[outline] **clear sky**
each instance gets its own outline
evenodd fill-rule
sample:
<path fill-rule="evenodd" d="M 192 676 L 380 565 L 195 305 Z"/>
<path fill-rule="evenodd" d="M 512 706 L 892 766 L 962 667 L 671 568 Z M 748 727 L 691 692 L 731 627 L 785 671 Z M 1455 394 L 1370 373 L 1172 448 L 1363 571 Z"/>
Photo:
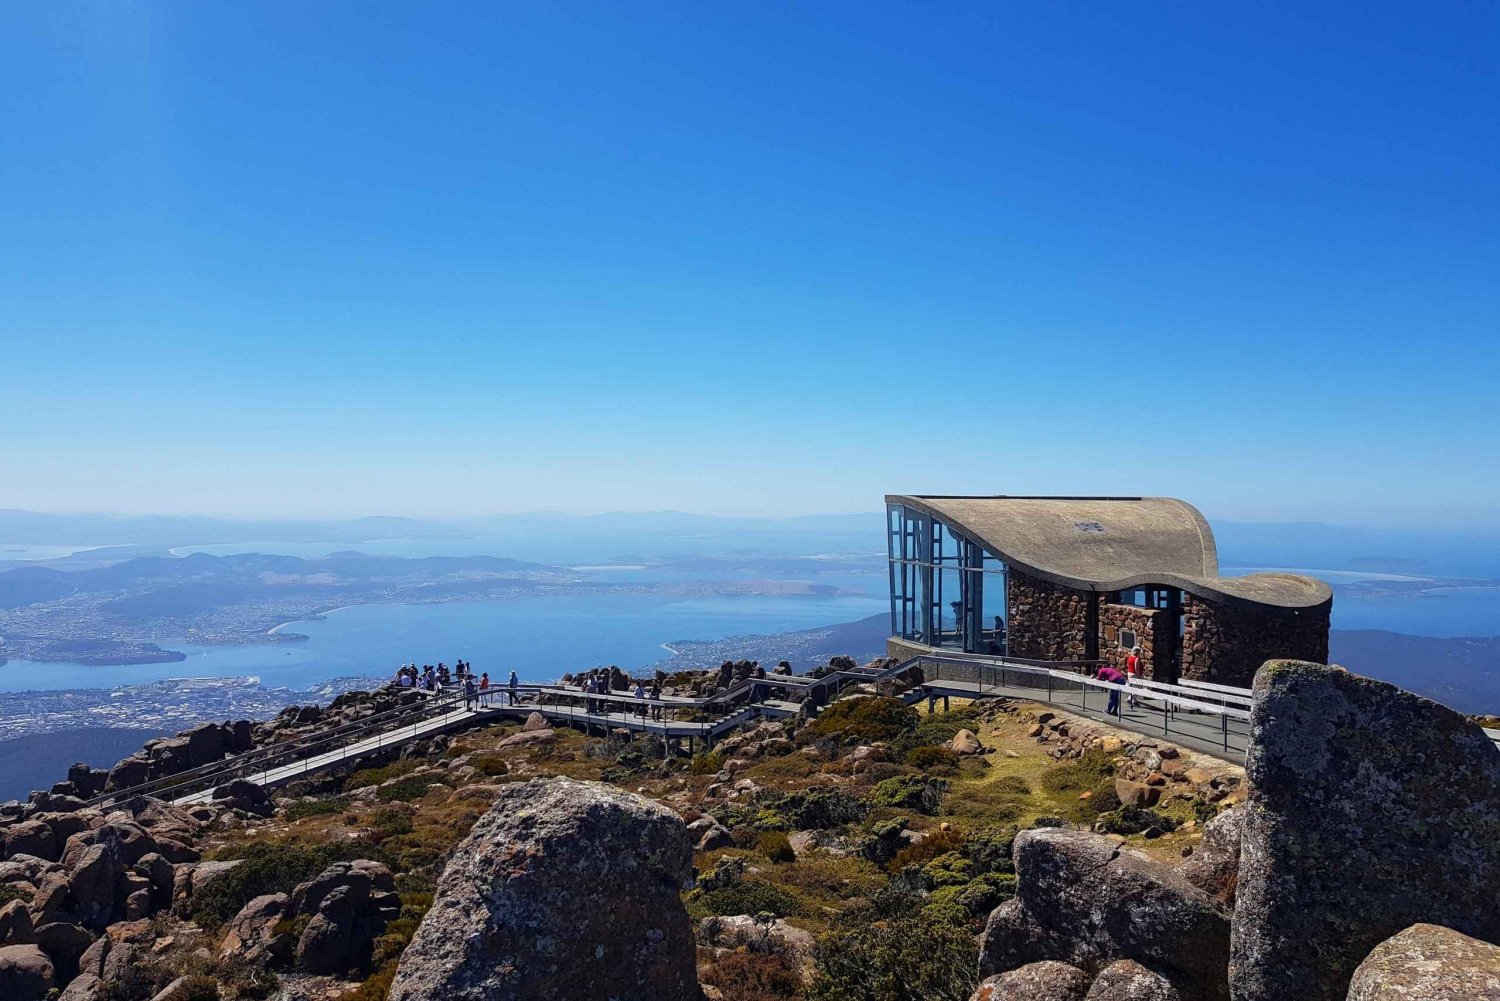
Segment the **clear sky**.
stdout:
<path fill-rule="evenodd" d="M 1032 4 L 112 3 L 5 4 L 0 20 L 0 508 L 309 516 L 658 509 L 773 514 L 874 510 L 884 492 L 1163 493 L 1187 497 L 1215 517 L 1399 524 L 1434 518 L 1457 525 L 1500 515 L 1500 81 L 1500 8 L 1493 4 Z"/>

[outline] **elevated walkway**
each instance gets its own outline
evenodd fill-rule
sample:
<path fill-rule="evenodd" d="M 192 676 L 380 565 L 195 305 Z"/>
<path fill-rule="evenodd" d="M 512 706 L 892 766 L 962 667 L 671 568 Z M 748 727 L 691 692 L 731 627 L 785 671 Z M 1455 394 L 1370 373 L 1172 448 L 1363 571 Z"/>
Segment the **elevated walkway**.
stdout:
<path fill-rule="evenodd" d="M 653 700 L 618 694 L 596 695 L 571 686 L 533 684 L 493 689 L 471 699 L 453 690 L 401 692 L 401 705 L 373 716 L 285 743 L 263 747 L 186 772 L 160 777 L 127 789 L 112 790 L 88 802 L 100 806 L 142 794 L 185 805 L 207 802 L 216 788 L 241 777 L 270 788 L 416 740 L 479 723 L 540 713 L 551 723 L 660 740 L 668 748 L 706 748 L 731 731 L 756 721 L 816 712 L 852 685 L 891 686 L 910 702 L 1004 697 L 1038 702 L 1143 735 L 1161 737 L 1191 749 L 1240 764 L 1249 745 L 1250 691 L 1197 683 L 1170 685 L 1146 681 L 1121 688 L 1072 671 L 997 658 L 921 654 L 885 668 L 836 671 L 819 678 L 779 675 L 744 680 L 725 691 L 703 698 L 669 697 Z M 1121 696 L 1118 714 L 1106 711 L 1111 694 Z"/>

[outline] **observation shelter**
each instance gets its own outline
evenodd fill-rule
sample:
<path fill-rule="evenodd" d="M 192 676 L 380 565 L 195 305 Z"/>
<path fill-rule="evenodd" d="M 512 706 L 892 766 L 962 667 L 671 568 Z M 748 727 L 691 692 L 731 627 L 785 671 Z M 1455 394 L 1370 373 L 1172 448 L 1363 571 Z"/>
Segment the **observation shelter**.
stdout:
<path fill-rule="evenodd" d="M 1332 592 L 1324 580 L 1288 573 L 1221 574 L 1212 529 L 1199 511 L 1182 500 L 1159 497 L 1058 497 L 887 495 L 891 631 L 888 654 L 900 658 L 955 651 L 1058 666 L 1093 667 L 1104 662 L 1122 668 L 1130 651 L 1139 646 L 1144 677 L 1170 683 L 1187 680 L 1246 687 L 1266 659 L 1291 658 L 1326 664 Z"/>

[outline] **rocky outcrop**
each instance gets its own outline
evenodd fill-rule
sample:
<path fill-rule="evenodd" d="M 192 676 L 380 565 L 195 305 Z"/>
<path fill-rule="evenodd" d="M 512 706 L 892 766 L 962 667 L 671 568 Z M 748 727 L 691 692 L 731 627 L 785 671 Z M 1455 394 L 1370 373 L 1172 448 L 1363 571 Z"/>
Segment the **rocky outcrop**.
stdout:
<path fill-rule="evenodd" d="M 1096 975 L 1116 960 L 1133 959 L 1165 974 L 1184 996 L 1218 1000 L 1228 996 L 1229 915 L 1216 900 L 1187 881 L 1174 869 L 1100 835 L 1054 828 L 1023 831 L 1013 842 L 1018 895 L 992 913 L 981 939 L 980 976 L 987 976 L 1043 960 L 1060 960 Z"/>
<path fill-rule="evenodd" d="M 1165 977 L 1131 960 L 1120 960 L 1103 969 L 1085 996 L 1085 1001 L 1182 1001 L 1181 995 Z"/>
<path fill-rule="evenodd" d="M 232 959 L 253 966 L 275 960 L 286 961 L 295 945 L 290 935 L 277 935 L 275 929 L 285 913 L 289 899 L 283 892 L 254 897 L 227 923 L 219 949 L 220 959 Z"/>
<path fill-rule="evenodd" d="M 691 846 L 681 819 L 661 805 L 605 785 L 557 778 L 506 786 L 492 807 L 455 851 L 438 884 L 434 902 L 402 958 L 389 995 L 390 1001 L 560 1001 L 571 998 L 613 998 L 622 1001 L 698 1001 L 692 932 L 679 893 L 691 877 Z"/>
<path fill-rule="evenodd" d="M 257 816 L 268 817 L 274 813 L 274 806 L 265 790 L 259 784 L 243 779 L 237 779 L 213 790 L 212 798 L 214 803 L 223 807 L 237 809 Z"/>
<path fill-rule="evenodd" d="M 8 1001 L 43 1001 L 54 985 L 54 966 L 44 952 L 37 945 L 0 946 L 0 997 Z"/>
<path fill-rule="evenodd" d="M 1500 1001 L 1500 947 L 1462 935 L 1450 929 L 1428 924 L 1417 924 L 1401 932 L 1377 946 L 1354 972 L 1346 1001 Z"/>
<path fill-rule="evenodd" d="M 984 979 L 971 1001 L 1084 1001 L 1091 979 L 1084 971 L 1065 963 L 1054 961 L 1040 961 Z"/>
<path fill-rule="evenodd" d="M 400 912 L 401 905 L 392 874 L 385 866 L 367 859 L 347 863 L 336 863 L 309 882 L 298 886 L 289 898 L 288 911 L 292 916 L 309 916 L 308 921 L 296 944 L 295 956 L 297 968 L 316 974 L 342 973 L 363 965 L 368 961 L 373 941 Z"/>
<path fill-rule="evenodd" d="M 1381 941 L 1418 922 L 1438 923 L 1479 938 L 1500 942 L 1500 907 L 1495 906 L 1495 887 L 1500 884 L 1500 755 L 1481 729 L 1459 713 L 1390 685 L 1323 665 L 1273 660 L 1256 677 L 1247 772 L 1251 786 L 1243 829 L 1234 920 L 1232 982 L 1236 1001 L 1342 1001 L 1355 968 Z"/>
<path fill-rule="evenodd" d="M 1242 805 L 1219 814 L 1205 827 L 1202 839 L 1180 869 L 1183 877 L 1227 906 L 1233 906 L 1237 886 L 1241 839 L 1245 811 Z"/>

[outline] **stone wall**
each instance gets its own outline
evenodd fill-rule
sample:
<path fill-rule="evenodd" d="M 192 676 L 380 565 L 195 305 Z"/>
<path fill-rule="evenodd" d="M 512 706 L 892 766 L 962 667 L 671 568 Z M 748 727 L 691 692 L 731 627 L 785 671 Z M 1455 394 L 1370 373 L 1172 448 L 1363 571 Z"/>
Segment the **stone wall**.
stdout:
<path fill-rule="evenodd" d="M 1250 688 L 1256 671 L 1269 659 L 1289 659 L 1323 663 L 1328 660 L 1328 637 L 1331 603 L 1291 615 L 1269 615 L 1246 607 L 1213 601 L 1185 593 L 1183 613 L 1185 621 L 1181 678 Z"/>
<path fill-rule="evenodd" d="M 1012 568 L 1008 576 L 1008 655 L 1024 659 L 1059 660 L 1081 660 L 1090 657 L 1090 605 L 1097 607 L 1098 595 L 1052 584 L 1016 571 Z"/>
<path fill-rule="evenodd" d="M 1158 681 L 1171 682 L 1173 673 L 1172 656 L 1177 638 L 1174 634 L 1175 618 L 1169 610 L 1114 604 L 1101 604 L 1099 614 L 1099 658 L 1124 671 L 1126 659 L 1130 651 L 1120 647 L 1119 634 L 1122 629 L 1135 631 L 1136 642 L 1142 649 L 1142 673 L 1147 678 Z"/>

